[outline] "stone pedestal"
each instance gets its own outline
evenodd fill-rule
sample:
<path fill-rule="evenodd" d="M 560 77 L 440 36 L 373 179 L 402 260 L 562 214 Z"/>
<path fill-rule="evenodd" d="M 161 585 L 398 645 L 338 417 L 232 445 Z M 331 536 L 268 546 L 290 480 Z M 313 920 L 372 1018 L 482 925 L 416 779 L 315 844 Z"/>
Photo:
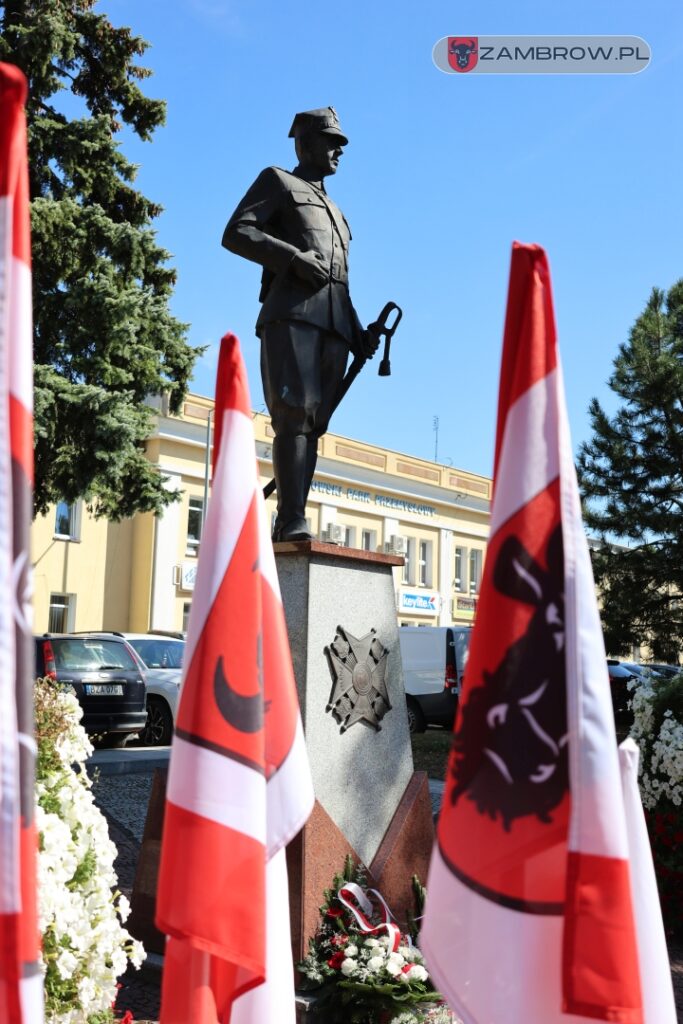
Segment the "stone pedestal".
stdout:
<path fill-rule="evenodd" d="M 328 886 L 349 851 L 362 862 L 398 917 L 410 903 L 410 878 L 416 872 L 425 881 L 433 837 L 431 810 L 426 774 L 414 773 L 404 693 L 392 568 L 404 560 L 394 557 L 314 542 L 275 544 L 275 553 L 316 798 L 314 814 L 288 851 L 294 956 L 298 960 L 316 926 L 323 889 Z M 361 658 L 347 702 L 339 704 L 340 687 L 335 684 L 341 659 L 348 647 L 347 640 Z M 376 706 L 383 715 L 375 728 L 372 713 L 346 727 L 332 708 L 345 710 L 369 690 Z M 362 656 L 372 644 L 366 667 Z M 350 686 L 352 672 L 345 673 L 345 685 Z"/>
<path fill-rule="evenodd" d="M 157 886 L 166 798 L 168 767 L 156 769 L 154 773 L 143 836 L 131 899 L 131 914 L 125 926 L 133 936 L 143 942 L 146 951 L 163 955 L 165 946 L 165 937 L 155 926 Z"/>

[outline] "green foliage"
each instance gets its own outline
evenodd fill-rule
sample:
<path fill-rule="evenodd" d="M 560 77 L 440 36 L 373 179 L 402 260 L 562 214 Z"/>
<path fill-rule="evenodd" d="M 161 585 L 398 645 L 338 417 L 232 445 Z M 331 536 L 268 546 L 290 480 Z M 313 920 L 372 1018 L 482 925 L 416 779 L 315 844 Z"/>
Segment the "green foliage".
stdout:
<path fill-rule="evenodd" d="M 33 260 L 36 451 L 35 509 L 43 513 L 54 500 L 85 497 L 95 514 L 117 519 L 137 511 L 160 510 L 177 496 L 165 490 L 162 476 L 144 457 L 143 446 L 151 420 L 143 403 L 150 394 L 168 393 L 171 411 L 179 411 L 197 354 L 186 342 L 186 326 L 170 315 L 168 304 L 176 278 L 167 251 L 158 245 L 151 222 L 162 210 L 133 187 L 137 168 L 122 155 L 118 135 L 126 126 L 146 141 L 165 120 L 165 103 L 145 97 L 138 83 L 151 73 L 135 62 L 149 45 L 126 28 L 115 28 L 105 14 L 95 13 L 96 0 L 6 0 L 0 3 L 0 59 L 17 64 L 27 75 L 30 90 L 27 107 Z M 72 93 L 68 102 L 58 102 L 65 89 Z"/>
<path fill-rule="evenodd" d="M 49 678 L 36 680 L 34 691 L 34 728 L 37 747 L 36 778 L 37 782 L 44 782 L 48 776 L 59 777 L 64 771 L 63 761 L 58 752 L 57 745 L 71 726 L 71 717 L 69 709 L 64 703 L 61 698 L 66 689 L 73 693 L 71 686 L 67 688 Z M 50 806 L 47 810 L 52 812 L 57 809 Z"/>
<path fill-rule="evenodd" d="M 407 910 L 407 922 L 406 931 L 413 943 L 417 943 L 420 927 L 421 920 L 423 916 L 427 893 L 425 888 L 417 875 L 413 875 L 411 881 L 414 903 L 414 910 Z"/>
<path fill-rule="evenodd" d="M 603 543 L 593 554 L 594 573 L 603 600 L 603 619 L 607 649 L 615 654 L 628 651 L 633 644 L 648 644 L 657 659 L 676 661 L 683 639 L 683 367 L 683 279 L 665 294 L 656 288 L 631 331 L 628 342 L 620 346 L 609 384 L 621 402 L 614 416 L 609 416 L 595 398 L 590 405 L 593 437 L 581 446 L 577 464 L 587 526 Z"/>

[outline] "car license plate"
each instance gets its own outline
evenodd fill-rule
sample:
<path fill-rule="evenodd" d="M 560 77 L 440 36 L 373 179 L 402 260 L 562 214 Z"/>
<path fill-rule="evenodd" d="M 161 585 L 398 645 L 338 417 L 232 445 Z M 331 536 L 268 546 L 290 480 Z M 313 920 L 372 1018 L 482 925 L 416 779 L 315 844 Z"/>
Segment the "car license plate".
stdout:
<path fill-rule="evenodd" d="M 86 695 L 123 696 L 123 685 L 113 684 L 86 684 L 84 688 Z"/>

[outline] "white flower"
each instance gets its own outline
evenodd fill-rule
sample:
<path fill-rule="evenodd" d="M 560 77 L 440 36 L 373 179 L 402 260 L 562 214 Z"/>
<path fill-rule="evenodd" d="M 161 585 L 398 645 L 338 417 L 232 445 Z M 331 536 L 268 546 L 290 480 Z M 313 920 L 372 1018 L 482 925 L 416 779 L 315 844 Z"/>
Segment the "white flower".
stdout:
<path fill-rule="evenodd" d="M 341 972 L 347 977 L 352 975 L 356 973 L 358 966 L 355 960 L 348 958 L 342 962 L 341 967 Z"/>
<path fill-rule="evenodd" d="M 368 948 L 373 948 L 378 946 L 379 944 L 377 940 L 373 938 L 369 938 L 365 940 L 364 945 L 370 947 Z"/>
<path fill-rule="evenodd" d="M 124 894 L 120 894 L 117 903 L 117 911 L 122 922 L 126 921 L 130 914 L 130 902 Z"/>
<path fill-rule="evenodd" d="M 58 955 L 56 963 L 59 974 L 64 979 L 72 977 L 75 969 L 78 964 L 78 960 L 70 951 L 65 949 Z"/>
<path fill-rule="evenodd" d="M 389 959 L 386 963 L 385 968 L 388 973 L 394 977 L 401 974 L 401 966 L 394 960 Z"/>
<path fill-rule="evenodd" d="M 368 969 L 373 972 L 377 972 L 383 968 L 385 964 L 384 958 L 380 956 L 375 956 L 368 960 L 367 965 Z"/>
<path fill-rule="evenodd" d="M 344 951 L 347 958 L 356 957 L 358 954 L 358 949 L 356 945 L 352 944 L 346 946 Z"/>
<path fill-rule="evenodd" d="M 424 967 L 418 964 L 414 964 L 406 973 L 410 981 L 420 981 L 425 982 L 428 978 L 428 973 Z"/>
<path fill-rule="evenodd" d="M 641 748 L 641 756 L 639 766 L 639 781 L 643 805 L 652 810 L 661 799 L 668 799 L 678 807 L 683 801 L 683 724 L 677 721 L 671 709 L 665 709 L 659 730 L 655 733 L 654 707 L 653 702 L 655 692 L 650 682 L 635 686 L 632 707 L 634 719 L 631 735 Z"/>
<path fill-rule="evenodd" d="M 36 701 L 44 700 L 46 709 L 58 703 L 60 716 L 69 724 L 55 747 L 61 762 L 60 769 L 38 779 L 36 785 L 36 821 L 41 840 L 38 862 L 38 908 L 39 924 L 46 948 L 51 945 L 60 951 L 55 959 L 43 964 L 44 973 L 53 972 L 53 980 L 72 978 L 77 986 L 79 1007 L 60 1001 L 58 983 L 46 988 L 46 1020 L 51 1024 L 83 1024 L 95 1014 L 108 1010 L 115 999 L 117 978 L 125 971 L 129 961 L 139 967 L 145 955 L 141 944 L 133 940 L 120 922 L 129 914 L 128 900 L 120 894 L 111 895 L 117 881 L 113 866 L 117 851 L 109 837 L 106 821 L 94 802 L 90 781 L 84 769 L 73 770 L 72 765 L 81 763 L 93 750 L 79 722 L 82 711 L 73 693 L 48 693 L 37 684 Z M 80 874 L 78 885 L 72 882 L 78 870 Z"/>

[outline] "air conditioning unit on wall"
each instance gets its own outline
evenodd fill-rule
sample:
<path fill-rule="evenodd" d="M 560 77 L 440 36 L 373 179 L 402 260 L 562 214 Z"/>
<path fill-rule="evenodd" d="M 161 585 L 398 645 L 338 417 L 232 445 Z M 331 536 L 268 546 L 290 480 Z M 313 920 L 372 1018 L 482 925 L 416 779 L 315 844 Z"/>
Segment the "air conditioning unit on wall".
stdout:
<path fill-rule="evenodd" d="M 334 524 L 330 524 L 327 528 L 322 531 L 322 541 L 326 543 L 340 545 L 343 543 L 344 535 L 344 531 L 342 526 Z"/>
<path fill-rule="evenodd" d="M 407 552 L 407 541 L 405 537 L 398 535 L 392 535 L 385 544 L 385 551 L 392 554 L 404 556 Z"/>

